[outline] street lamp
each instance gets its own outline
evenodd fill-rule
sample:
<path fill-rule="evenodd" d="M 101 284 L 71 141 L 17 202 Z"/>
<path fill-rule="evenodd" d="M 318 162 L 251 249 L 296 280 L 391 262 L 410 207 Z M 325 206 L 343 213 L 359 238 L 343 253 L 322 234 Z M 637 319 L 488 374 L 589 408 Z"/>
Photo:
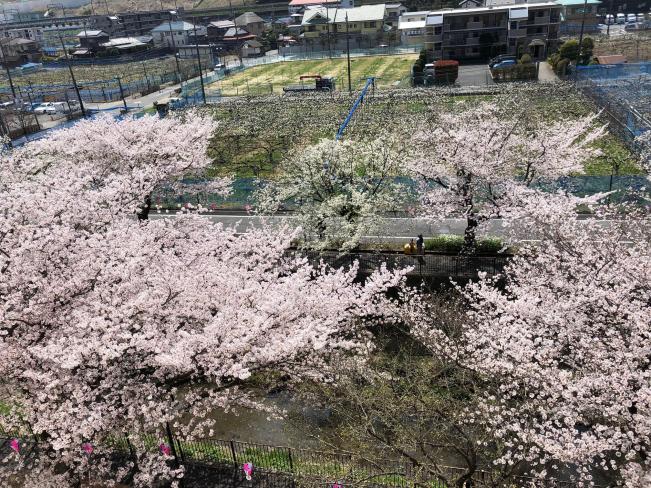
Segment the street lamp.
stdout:
<path fill-rule="evenodd" d="M 173 32 L 171 19 L 173 15 L 177 15 L 177 10 L 172 10 L 166 12 L 169 14 L 168 21 L 169 31 L 172 43 L 172 48 L 175 61 L 176 71 L 177 75 L 177 79 L 180 85 L 182 82 L 180 71 L 180 67 L 178 59 L 174 37 L 174 32 Z M 161 10 L 165 11 L 163 5 L 163 0 L 160 0 L 161 6 Z"/>
<path fill-rule="evenodd" d="M 72 67 L 72 63 L 69 57 L 59 26 L 56 26 L 57 33 L 63 50 L 65 58 L 67 62 L 72 82 L 77 96 L 79 101 L 81 111 L 84 118 L 86 117 L 86 113 L 82 98 L 76 81 Z M 65 7 L 61 4 L 47 4 L 48 11 L 46 12 L 46 16 L 49 12 L 49 9 L 56 8 L 61 8 L 63 15 L 64 21 L 66 17 L 65 11 Z"/>

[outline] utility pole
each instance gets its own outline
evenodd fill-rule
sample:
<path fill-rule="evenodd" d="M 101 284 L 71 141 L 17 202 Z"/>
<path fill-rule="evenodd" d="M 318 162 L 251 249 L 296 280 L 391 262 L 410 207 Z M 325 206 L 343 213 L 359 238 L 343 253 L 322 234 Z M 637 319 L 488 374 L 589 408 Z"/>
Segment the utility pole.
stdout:
<path fill-rule="evenodd" d="M 178 83 L 182 85 L 182 81 L 180 67 L 175 45 L 174 34 L 172 27 L 172 23 L 171 20 L 173 13 L 172 11 L 168 11 L 168 23 L 171 40 L 172 49 L 175 62 Z M 163 0 L 160 0 L 161 6 L 161 10 L 164 10 L 163 4 Z M 174 14 L 178 13 L 174 10 Z"/>
<path fill-rule="evenodd" d="M 330 27 L 329 10 L 327 0 L 326 1 L 326 19 L 327 35 L 328 55 L 330 59 L 332 57 L 331 48 L 330 31 Z M 336 17 L 336 13 L 335 11 L 335 15 Z"/>
<path fill-rule="evenodd" d="M 87 114 L 86 113 L 85 109 L 79 88 L 76 81 L 72 67 L 72 63 L 70 59 L 67 51 L 65 45 L 59 26 L 57 26 L 57 32 L 64 54 L 66 60 L 68 65 L 69 71 L 74 88 L 79 102 L 82 115 L 85 118 Z M 66 17 L 65 12 L 65 7 L 61 4 L 49 4 L 48 8 L 54 7 L 58 7 L 62 9 L 63 17 L 64 21 Z"/>
<path fill-rule="evenodd" d="M 124 106 L 124 111 L 127 112 L 128 112 L 128 107 L 125 98 L 122 84 L 121 83 L 121 79 L 119 76 L 115 79 L 117 79 L 118 84 L 122 101 Z"/>
<path fill-rule="evenodd" d="M 349 93 L 352 93 L 351 77 L 351 73 L 350 50 L 350 42 L 348 18 L 348 13 L 346 12 L 345 20 L 346 24 L 346 37 L 347 59 L 348 81 Z"/>
<path fill-rule="evenodd" d="M 203 77 L 202 70 L 198 40 L 197 35 L 196 25 L 197 24 L 193 23 L 193 29 L 195 41 L 195 46 L 196 50 L 199 73 L 201 88 L 203 103 L 205 106 L 206 102 L 206 97 Z"/>
<path fill-rule="evenodd" d="M 16 94 L 15 89 L 11 75 L 10 69 L 6 60 L 4 52 L 4 49 L 2 45 L 2 39 L 0 39 L 0 53 L 2 56 L 2 62 L 5 68 L 10 86 L 12 94 L 13 99 L 16 100 Z"/>
<path fill-rule="evenodd" d="M 583 10 L 582 17 L 580 33 L 579 39 L 579 60 L 576 61 L 578 66 L 578 61 L 580 60 L 583 49 L 582 48 L 582 43 L 584 32 L 585 23 L 587 6 L 587 0 L 584 0 Z"/>

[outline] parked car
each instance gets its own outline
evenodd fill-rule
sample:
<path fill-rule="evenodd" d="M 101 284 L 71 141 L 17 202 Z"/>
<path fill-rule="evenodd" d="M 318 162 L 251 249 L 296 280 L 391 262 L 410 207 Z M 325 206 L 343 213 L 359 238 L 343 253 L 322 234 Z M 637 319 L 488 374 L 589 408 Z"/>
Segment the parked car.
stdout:
<path fill-rule="evenodd" d="M 14 101 L 6 101 L 8 102 L 4 102 L 0 103 L 0 110 L 5 110 L 14 106 Z"/>
<path fill-rule="evenodd" d="M 490 68 L 493 69 L 497 69 L 504 68 L 518 64 L 516 59 L 506 59 L 504 60 L 499 62 L 495 64 Z"/>
<path fill-rule="evenodd" d="M 622 13 L 618 13 L 616 18 L 617 22 L 617 24 L 625 24 L 626 22 L 626 15 Z"/>
<path fill-rule="evenodd" d="M 34 109 L 34 113 L 37 114 L 54 115 L 58 113 L 64 113 L 67 109 L 66 103 L 62 102 L 45 102 L 38 106 Z"/>
<path fill-rule="evenodd" d="M 642 23 L 646 21 L 646 18 L 644 14 L 643 13 L 639 13 L 636 15 L 637 21 L 638 22 L 642 22 Z"/>
<path fill-rule="evenodd" d="M 503 54 L 504 55 L 499 55 L 491 59 L 488 64 L 490 68 L 492 68 L 497 64 L 504 61 L 510 60 L 518 62 L 517 61 L 517 57 L 513 55 L 509 55 Z"/>

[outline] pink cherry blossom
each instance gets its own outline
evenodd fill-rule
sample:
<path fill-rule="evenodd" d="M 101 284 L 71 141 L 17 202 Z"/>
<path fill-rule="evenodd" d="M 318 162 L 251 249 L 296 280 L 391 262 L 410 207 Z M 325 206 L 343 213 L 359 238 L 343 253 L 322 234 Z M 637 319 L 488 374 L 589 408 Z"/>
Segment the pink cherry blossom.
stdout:
<path fill-rule="evenodd" d="M 252 479 L 253 469 L 253 464 L 249 462 L 243 464 L 242 468 L 245 474 L 247 480 L 251 480 Z"/>
<path fill-rule="evenodd" d="M 160 444 L 159 449 L 162 454 L 166 456 L 171 456 L 172 453 L 171 448 L 169 445 L 162 443 L 164 444 Z"/>
<path fill-rule="evenodd" d="M 17 453 L 21 452 L 20 451 L 20 447 L 18 439 L 14 438 L 10 440 L 9 444 L 11 449 Z"/>

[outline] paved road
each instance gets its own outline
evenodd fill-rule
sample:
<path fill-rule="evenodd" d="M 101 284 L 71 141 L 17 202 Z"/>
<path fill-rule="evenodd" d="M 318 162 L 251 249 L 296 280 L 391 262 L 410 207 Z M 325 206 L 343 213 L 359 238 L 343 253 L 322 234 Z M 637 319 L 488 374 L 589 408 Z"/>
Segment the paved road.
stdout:
<path fill-rule="evenodd" d="M 462 86 L 480 86 L 495 85 L 495 84 L 490 75 L 487 64 L 483 63 L 484 64 L 472 65 L 463 65 L 459 66 L 459 75 L 456 84 Z"/>
<path fill-rule="evenodd" d="M 435 222 L 422 219 L 397 217 L 399 218 L 385 218 L 378 227 L 362 238 L 362 242 L 401 242 L 405 243 L 421 234 L 427 237 L 439 235 L 463 235 L 466 225 L 465 219 L 447 218 Z M 207 214 L 203 216 L 213 222 L 235 227 L 238 232 L 244 233 L 253 228 L 259 228 L 264 225 L 269 225 L 273 228 L 283 225 L 299 225 L 295 217 L 290 215 L 265 217 L 250 215 L 221 215 Z M 535 232 L 529 227 L 516 221 L 510 225 L 508 231 L 502 219 L 493 219 L 484 226 L 482 234 L 498 237 L 514 236 L 514 240 L 518 242 L 536 241 Z M 175 218 L 176 214 L 154 213 L 149 215 L 151 219 L 166 218 Z M 603 220 L 599 223 L 604 226 L 611 226 L 613 221 Z M 647 221 L 642 224 L 651 227 L 651 221 Z"/>

